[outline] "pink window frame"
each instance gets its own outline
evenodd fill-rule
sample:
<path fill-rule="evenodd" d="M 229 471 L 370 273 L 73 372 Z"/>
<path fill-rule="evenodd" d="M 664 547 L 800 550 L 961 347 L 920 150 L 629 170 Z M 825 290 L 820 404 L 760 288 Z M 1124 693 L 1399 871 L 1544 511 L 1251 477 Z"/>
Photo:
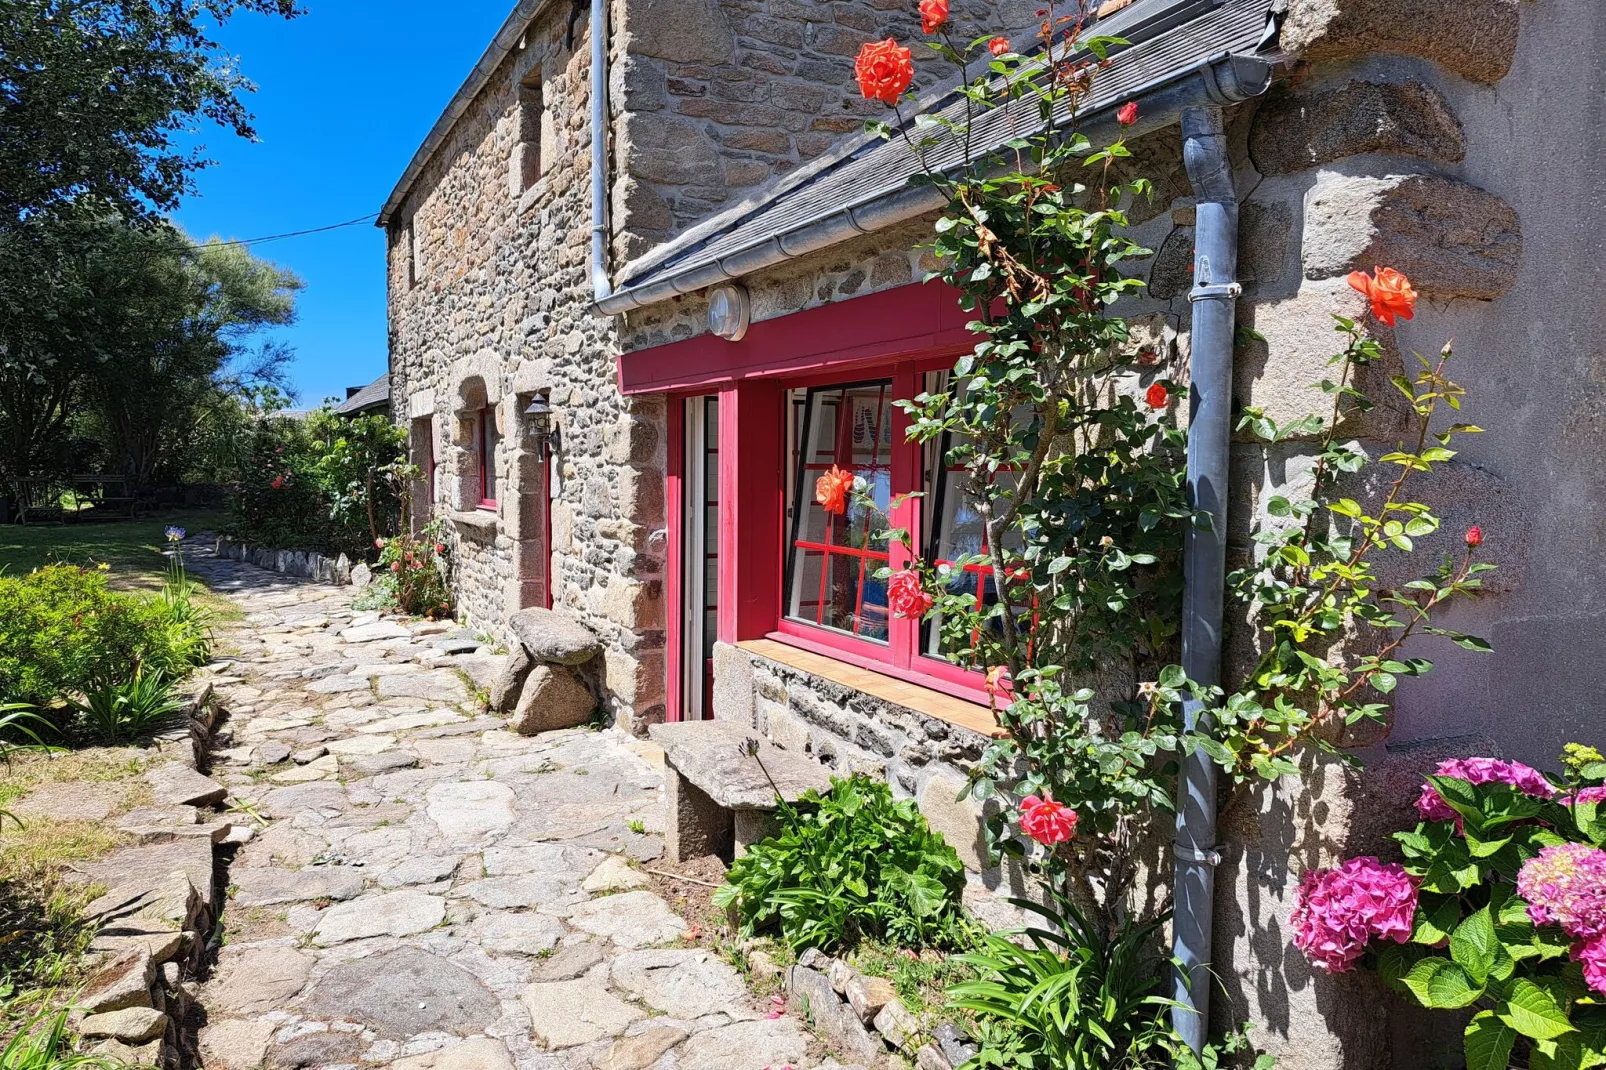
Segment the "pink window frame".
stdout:
<path fill-rule="evenodd" d="M 668 395 L 670 459 L 666 495 L 670 518 L 680 516 L 683 459 L 679 455 L 678 401 L 690 395 L 720 394 L 719 641 L 729 644 L 766 638 L 985 706 L 990 704 L 983 673 L 925 655 L 919 648 L 920 622 L 891 618 L 886 647 L 785 619 L 786 499 L 785 391 L 791 388 L 888 377 L 887 369 L 910 389 L 893 396 L 914 397 L 918 375 L 949 367 L 976 342 L 967 325 L 973 314 L 960 308 L 955 290 L 934 282 L 906 286 L 753 324 L 742 341 L 733 343 L 708 335 L 624 354 L 619 359 L 619 387 L 625 395 Z M 681 580 L 674 565 L 666 585 L 668 718 L 679 719 L 680 630 L 677 623 Z M 899 499 L 895 492 L 891 526 L 908 530 L 914 545 L 925 545 L 921 499 Z M 919 472 L 921 446 L 906 442 L 907 416 L 894 407 L 894 449 L 908 452 L 902 470 Z M 669 524 L 669 561 L 680 562 L 678 522 Z M 895 542 L 889 552 L 891 567 L 902 567 L 909 559 L 907 547 Z M 767 544 L 771 554 L 753 552 Z"/>
<path fill-rule="evenodd" d="M 479 486 L 479 498 L 478 507 L 482 509 L 495 510 L 498 505 L 497 499 L 488 496 L 491 466 L 495 464 L 494 451 L 489 447 L 490 435 L 486 432 L 495 426 L 495 411 L 493 407 L 488 406 L 479 410 L 477 418 L 476 446 L 477 450 Z"/>

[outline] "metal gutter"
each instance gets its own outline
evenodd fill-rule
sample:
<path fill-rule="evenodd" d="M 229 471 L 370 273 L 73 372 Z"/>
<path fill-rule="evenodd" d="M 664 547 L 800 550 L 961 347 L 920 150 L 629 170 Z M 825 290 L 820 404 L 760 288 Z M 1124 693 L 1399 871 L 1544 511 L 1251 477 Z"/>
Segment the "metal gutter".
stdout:
<path fill-rule="evenodd" d="M 1238 248 L 1238 203 L 1220 106 L 1186 108 L 1181 118 L 1185 165 L 1197 198 L 1190 359 L 1191 392 L 1186 480 L 1190 506 L 1209 515 L 1209 527 L 1189 526 L 1185 534 L 1182 666 L 1190 680 L 1211 686 L 1219 684 L 1222 641 L 1235 309 L 1241 289 L 1236 279 Z M 1202 1050 L 1209 1024 L 1215 870 L 1220 860 L 1217 846 L 1217 766 L 1202 750 L 1184 757 L 1178 789 L 1173 897 L 1173 959 L 1176 963 L 1171 1024 L 1194 1052 Z M 1187 730 L 1209 729 L 1209 715 L 1202 702 L 1191 698 L 1183 704 Z"/>
<path fill-rule="evenodd" d="M 594 301 L 599 306 L 612 295 L 612 286 L 607 268 L 608 217 L 607 212 L 608 191 L 607 156 L 609 126 L 607 122 L 608 0 L 591 0 L 589 33 L 591 41 L 590 102 L 591 152 L 590 156 L 591 206 L 591 273 Z"/>
<path fill-rule="evenodd" d="M 692 266 L 637 285 L 628 285 L 596 301 L 597 311 L 609 315 L 620 314 L 760 271 L 835 245 L 855 237 L 880 231 L 940 209 L 947 200 L 933 187 L 909 187 L 891 192 L 871 192 L 822 218 L 800 224 L 742 247 L 711 263 Z M 1137 87 L 1122 99 L 1143 101 L 1140 123 L 1127 131 L 1131 137 L 1177 123 L 1186 107 L 1201 105 L 1226 106 L 1259 96 L 1268 89 L 1277 64 L 1269 60 L 1244 54 L 1221 53 Z M 1114 128 L 1117 101 L 1085 116 L 1079 128 L 1092 136 Z"/>
<path fill-rule="evenodd" d="M 466 111 L 504 60 L 520 43 L 530 23 L 551 0 L 519 0 L 477 63 L 415 153 L 379 213 L 376 225 L 382 228 L 387 226 L 414 183 L 435 153 L 446 140 L 452 128 Z"/>

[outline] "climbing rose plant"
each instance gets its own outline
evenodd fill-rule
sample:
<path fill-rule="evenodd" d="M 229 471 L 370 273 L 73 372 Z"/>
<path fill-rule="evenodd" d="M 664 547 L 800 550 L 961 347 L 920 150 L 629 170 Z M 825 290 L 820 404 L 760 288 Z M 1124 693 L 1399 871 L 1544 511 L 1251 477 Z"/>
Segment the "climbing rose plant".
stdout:
<path fill-rule="evenodd" d="M 1451 440 L 1478 427 L 1435 422 L 1442 409 L 1459 410 L 1463 391 L 1444 374 L 1450 351 L 1391 382 L 1405 397 L 1412 427 L 1399 448 L 1373 460 L 1340 433 L 1374 407 L 1355 383 L 1360 370 L 1385 360 L 1385 349 L 1361 322 L 1335 318 L 1343 347 L 1323 388 L 1331 410 L 1280 425 L 1256 409 L 1246 409 L 1240 429 L 1267 446 L 1315 438 L 1318 459 L 1307 496 L 1273 496 L 1250 563 L 1229 578 L 1254 639 L 1254 670 L 1222 689 L 1196 685 L 1178 667 L 1184 533 L 1197 517 L 1185 492 L 1185 435 L 1175 417 L 1181 374 L 1138 345 L 1111 306 L 1144 286 L 1130 264 L 1152 254 L 1130 239 L 1124 206 L 1153 192 L 1148 180 L 1121 178 L 1130 155 L 1123 134 L 1140 119 L 1137 102 L 1124 101 L 1112 112 L 1118 136 L 1100 148 L 1079 129 L 1081 105 L 1124 41 L 1084 34 L 1084 8 L 1044 7 L 1037 48 L 1023 56 L 1002 36 L 964 41 L 943 4 L 920 4 L 927 46 L 959 76 L 955 106 L 907 118 L 902 107 L 916 73 L 910 50 L 892 39 L 864 45 L 854 69 L 862 96 L 891 108 L 891 121 L 871 120 L 871 134 L 902 138 L 922 165 L 913 182 L 936 187 L 947 198 L 929 245 L 940 265 L 931 276 L 956 289 L 979 341 L 938 387 L 905 403 L 911 440 L 940 449 L 984 538 L 949 561 L 926 561 L 900 529 L 886 532 L 913 555 L 885 573 L 894 614 L 923 618 L 952 662 L 980 671 L 1004 737 L 975 765 L 969 792 L 989 807 L 989 840 L 998 852 L 1036 862 L 1050 883 L 1115 928 L 1138 870 L 1138 854 L 1156 819 L 1172 810 L 1178 757 L 1203 750 L 1239 784 L 1296 773 L 1308 748 L 1335 750 L 1347 726 L 1388 716 L 1387 697 L 1400 680 L 1432 669 L 1414 650 L 1419 636 L 1437 635 L 1471 649 L 1488 649 L 1483 640 L 1435 626 L 1434 613 L 1479 589 L 1481 530 L 1469 531 L 1461 553 L 1423 578 L 1397 585 L 1383 580 L 1379 565 L 1439 530 L 1439 519 L 1405 493 L 1410 479 L 1454 458 Z M 1381 266 L 1350 278 L 1385 328 L 1413 317 L 1417 293 L 1403 273 Z M 815 494 L 825 508 L 840 512 L 849 494 L 874 507 L 844 472 L 821 477 Z M 1014 138 L 992 150 L 981 149 L 971 137 L 981 119 L 1000 110 Z M 1368 506 L 1350 495 L 1374 465 L 1394 473 L 1385 493 Z M 1180 705 L 1190 695 L 1205 699 L 1211 715 L 1197 732 L 1184 731 Z M 976 572 L 985 572 L 987 597 L 976 598 Z"/>
<path fill-rule="evenodd" d="M 1606 1063 L 1606 806 L 1606 759 L 1594 748 L 1572 743 L 1563 756 L 1563 772 L 1548 777 L 1525 765 L 1486 757 L 1443 762 L 1426 780 L 1418 807 L 1424 819 L 1413 831 L 1395 834 L 1405 860 L 1403 865 L 1383 865 L 1373 858 L 1352 859 L 1337 868 L 1308 871 L 1298 891 L 1293 919 L 1296 945 L 1316 967 L 1336 973 L 1367 965 L 1414 1002 L 1431 1009 L 1474 1010 L 1463 1039 L 1468 1070 L 1504 1070 L 1514 1064 L 1534 1070 L 1577 1070 Z"/>

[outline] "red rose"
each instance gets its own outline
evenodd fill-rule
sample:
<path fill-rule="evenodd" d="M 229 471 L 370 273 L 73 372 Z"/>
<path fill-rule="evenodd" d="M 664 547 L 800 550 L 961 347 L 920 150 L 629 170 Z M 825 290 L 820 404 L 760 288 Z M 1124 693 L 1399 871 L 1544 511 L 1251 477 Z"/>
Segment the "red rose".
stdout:
<path fill-rule="evenodd" d="M 1169 393 L 1167 389 L 1162 383 L 1156 382 L 1149 387 L 1145 394 L 1146 403 L 1155 410 L 1163 410 L 1169 402 Z"/>
<path fill-rule="evenodd" d="M 284 482 L 284 476 L 275 476 L 270 484 L 271 488 L 275 490 L 279 490 L 283 488 Z"/>
<path fill-rule="evenodd" d="M 1116 117 L 1118 123 L 1123 127 L 1133 125 L 1138 119 L 1138 104 L 1133 100 L 1123 105 L 1117 110 Z"/>
<path fill-rule="evenodd" d="M 1078 819 L 1077 813 L 1071 808 L 1046 797 L 1029 796 L 1022 801 L 1020 824 L 1022 831 L 1035 840 L 1046 845 L 1053 845 L 1066 841 L 1074 835 Z"/>
<path fill-rule="evenodd" d="M 1371 275 L 1357 271 L 1350 274 L 1347 280 L 1350 286 L 1368 297 L 1374 316 L 1385 325 L 1394 327 L 1397 319 L 1412 320 L 1418 295 L 1405 275 L 1392 268 L 1378 266 Z"/>
<path fill-rule="evenodd" d="M 1007 38 L 1000 36 L 996 36 L 988 41 L 987 46 L 989 51 L 993 56 L 998 57 L 1005 55 L 1011 51 L 1010 43 Z"/>
<path fill-rule="evenodd" d="M 376 538 L 374 541 L 374 545 L 376 549 L 383 549 L 385 545 L 385 540 L 382 538 Z"/>
<path fill-rule="evenodd" d="M 918 573 L 911 569 L 904 569 L 896 572 L 891 576 L 887 589 L 888 606 L 895 616 L 906 619 L 921 619 L 933 606 L 933 596 L 923 589 Z"/>
<path fill-rule="evenodd" d="M 852 490 L 854 479 L 852 473 L 834 465 L 829 470 L 819 477 L 816 483 L 816 501 L 830 513 L 841 515 L 846 511 L 848 493 Z"/>
<path fill-rule="evenodd" d="M 394 572 L 401 572 L 401 562 L 398 561 L 391 564 L 391 570 Z"/>
<path fill-rule="evenodd" d="M 923 33 L 931 34 L 936 32 L 943 27 L 949 17 L 949 0 L 920 0 L 918 7 L 921 19 Z"/>
<path fill-rule="evenodd" d="M 912 82 L 913 74 L 911 51 L 889 38 L 883 41 L 867 43 L 862 46 L 855 63 L 855 72 L 862 96 L 866 99 L 878 99 L 889 106 L 895 105 Z"/>
<path fill-rule="evenodd" d="M 435 543 L 435 551 L 437 554 L 444 553 L 446 548 L 443 543 Z"/>
<path fill-rule="evenodd" d="M 1477 548 L 1483 543 L 1484 539 L 1480 526 L 1472 526 L 1467 531 L 1465 535 L 1465 543 L 1470 548 Z"/>

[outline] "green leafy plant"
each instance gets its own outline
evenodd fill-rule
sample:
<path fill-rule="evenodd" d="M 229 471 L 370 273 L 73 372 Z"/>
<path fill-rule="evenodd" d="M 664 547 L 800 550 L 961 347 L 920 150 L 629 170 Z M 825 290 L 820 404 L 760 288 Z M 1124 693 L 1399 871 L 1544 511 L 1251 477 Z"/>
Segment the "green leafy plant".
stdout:
<path fill-rule="evenodd" d="M 0 1052 L 0 1070 L 112 1070 L 128 1065 L 110 1057 L 74 1053 L 68 1031 L 69 1010 L 62 1009 L 52 1012 L 41 1012 L 33 1016 Z"/>
<path fill-rule="evenodd" d="M 38 715 L 33 706 L 21 703 L 0 703 L 0 761 L 8 765 L 18 752 L 43 752 L 49 750 L 38 734 L 38 730 L 49 730 L 50 723 Z M 20 826 L 22 822 L 11 812 L 0 809 L 0 825 L 7 819 Z"/>
<path fill-rule="evenodd" d="M 160 670 L 137 674 L 131 680 L 101 684 L 71 704 L 78 714 L 80 728 L 100 744 L 111 746 L 146 738 L 180 723 L 184 702 L 174 694 L 171 684 Z"/>
<path fill-rule="evenodd" d="M 1172 1002 L 1157 994 L 1163 974 L 1153 948 L 1166 916 L 1141 923 L 1128 920 L 1111 935 L 1063 896 L 1054 895 L 1055 909 L 1028 900 L 1010 900 L 1018 907 L 1042 915 L 1048 926 L 982 936 L 978 949 L 958 956 L 958 961 L 976 970 L 976 978 L 950 987 L 951 1006 L 977 1015 L 981 1050 L 960 1069 L 977 1070 L 990 1067 L 1017 1070 L 1092 1070 L 1169 1065 L 1173 1050 L 1165 1012 Z"/>
<path fill-rule="evenodd" d="M 1360 859 L 1306 875 L 1296 912 L 1296 941 L 1317 964 L 1342 971 L 1356 961 L 1374 967 L 1389 985 L 1425 1008 L 1473 1012 L 1464 1034 L 1468 1070 L 1500 1070 L 1522 1064 L 1533 1070 L 1577 1070 L 1606 1064 L 1606 849 L 1606 761 L 1595 749 L 1571 744 L 1564 759 L 1564 773 L 1548 778 L 1520 763 L 1484 758 L 1452 760 L 1428 778 L 1418 807 L 1426 817 L 1413 831 L 1397 833 L 1404 866 L 1378 867 L 1374 859 Z M 1327 884 L 1363 864 L 1378 872 L 1395 871 L 1395 885 L 1409 891 L 1409 922 L 1385 926 L 1355 914 L 1353 905 L 1322 894 Z M 1345 921 L 1352 934 L 1360 921 L 1370 938 L 1347 946 L 1331 937 Z"/>
<path fill-rule="evenodd" d="M 830 951 L 868 935 L 915 948 L 951 941 L 958 930 L 964 871 L 956 852 L 929 827 L 912 800 L 894 800 L 887 784 L 858 775 L 833 779 L 829 793 L 808 792 L 795 804 L 781 804 L 776 813 L 780 833 L 753 846 L 731 866 L 726 883 L 714 894 L 715 905 L 736 910 L 748 935 L 774 927 L 793 950 L 814 947 Z"/>

